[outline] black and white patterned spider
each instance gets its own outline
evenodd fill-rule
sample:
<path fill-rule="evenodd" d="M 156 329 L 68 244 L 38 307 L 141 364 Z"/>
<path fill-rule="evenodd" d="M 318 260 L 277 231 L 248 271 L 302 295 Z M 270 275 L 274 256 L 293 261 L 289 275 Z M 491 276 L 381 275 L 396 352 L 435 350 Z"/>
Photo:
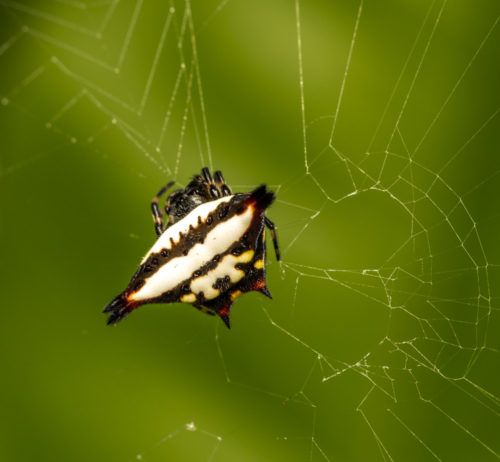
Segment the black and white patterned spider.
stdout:
<path fill-rule="evenodd" d="M 115 324 L 140 305 L 154 303 L 170 303 L 179 302 L 191 304 L 205 313 L 219 315 L 226 325 L 230 328 L 230 308 L 234 301 L 246 291 L 258 291 L 269 297 L 265 276 L 265 261 L 266 249 L 264 227 L 268 227 L 271 233 L 277 260 L 280 258 L 275 226 L 264 214 L 276 197 L 263 184 L 249 193 L 232 193 L 221 172 L 217 170 L 212 177 L 208 168 L 203 168 L 200 176 L 196 174 L 186 187 L 170 193 L 163 208 L 159 206 L 160 199 L 175 182 L 170 182 L 162 188 L 154 198 L 151 205 L 157 238 L 155 243 L 143 259 L 139 267 L 125 290 L 111 301 L 104 309 L 104 313 L 109 313 L 108 324 Z M 163 220 L 168 217 L 166 225 Z"/>

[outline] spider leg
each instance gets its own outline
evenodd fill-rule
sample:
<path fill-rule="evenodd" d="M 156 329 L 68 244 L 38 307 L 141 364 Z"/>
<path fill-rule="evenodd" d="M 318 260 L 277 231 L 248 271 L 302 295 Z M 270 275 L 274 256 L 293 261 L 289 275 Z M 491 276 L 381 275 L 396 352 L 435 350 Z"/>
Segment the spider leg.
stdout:
<path fill-rule="evenodd" d="M 212 184 L 213 182 L 212 176 L 210 171 L 209 168 L 205 167 L 203 167 L 201 172 L 204 179 L 206 183 Z"/>
<path fill-rule="evenodd" d="M 276 228 L 274 224 L 269 218 L 265 217 L 264 218 L 264 222 L 267 228 L 270 230 L 273 242 L 276 258 L 279 262 L 280 258 L 280 252 L 277 239 Z"/>
<path fill-rule="evenodd" d="M 209 169 L 207 167 L 203 167 L 201 172 L 205 182 L 206 182 L 209 187 L 209 191 L 211 196 L 215 199 L 221 197 L 221 193 L 217 187 L 214 183 L 212 176 Z"/>
<path fill-rule="evenodd" d="M 161 188 L 160 190 L 153 199 L 151 203 L 151 208 L 155 225 L 155 231 L 157 236 L 161 235 L 163 231 L 163 217 L 164 211 L 159 209 L 158 203 L 160 199 L 169 188 L 175 184 L 175 181 L 171 181 Z"/>
<path fill-rule="evenodd" d="M 226 183 L 221 171 L 220 172 L 219 170 L 214 173 L 214 177 L 215 181 L 223 196 L 227 196 L 232 195 L 232 192 L 230 188 Z"/>
<path fill-rule="evenodd" d="M 217 188 L 215 185 L 211 184 L 209 187 L 210 192 L 211 196 L 215 199 L 217 199 L 221 197 L 221 193 Z"/>

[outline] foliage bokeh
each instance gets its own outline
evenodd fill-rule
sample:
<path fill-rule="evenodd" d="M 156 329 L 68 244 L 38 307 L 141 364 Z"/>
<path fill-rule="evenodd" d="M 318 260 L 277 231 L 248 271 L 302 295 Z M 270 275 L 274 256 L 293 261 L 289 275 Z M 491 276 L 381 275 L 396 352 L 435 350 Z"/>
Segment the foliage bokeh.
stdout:
<path fill-rule="evenodd" d="M 54 1 L 42 2 L 1 1 L 0 106 L 1 357 L 1 460 L 114 460 L 211 460 L 215 461 L 340 460 L 494 460 L 498 457 L 499 323 L 497 290 L 499 253 L 498 60 L 497 2 L 483 1 L 476 4 L 428 2 L 364 2 L 348 73 L 344 75 L 359 6 L 357 2 L 300 1 L 300 16 L 307 154 L 304 150 L 295 2 L 285 1 L 102 2 Z M 273 301 L 251 293 L 234 304 L 231 329 L 185 305 L 143 307 L 114 328 L 106 327 L 101 308 L 123 288 L 155 237 L 148 203 L 161 185 L 173 178 L 181 184 L 211 160 L 236 191 L 265 182 L 277 191 L 278 200 L 269 213 L 278 226 L 284 262 L 279 266 L 269 254 L 268 278 Z M 179 87 L 164 135 L 161 128 L 179 75 Z M 147 82 L 159 48 L 159 60 L 149 88 Z M 446 300 L 433 313 L 428 300 Z M 160 38 L 170 13 L 171 22 L 163 43 Z M 101 37 L 93 35 L 106 20 Z"/>

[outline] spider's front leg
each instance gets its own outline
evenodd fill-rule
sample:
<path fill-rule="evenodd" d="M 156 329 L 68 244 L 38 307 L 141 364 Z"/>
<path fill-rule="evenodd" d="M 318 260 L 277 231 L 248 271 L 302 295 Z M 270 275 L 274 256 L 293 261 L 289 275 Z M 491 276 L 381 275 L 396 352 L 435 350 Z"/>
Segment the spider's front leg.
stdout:
<path fill-rule="evenodd" d="M 151 207 L 154 223 L 155 231 L 158 238 L 163 232 L 164 228 L 163 217 L 164 211 L 160 209 L 158 203 L 160 199 L 170 187 L 172 187 L 175 183 L 175 181 L 171 181 L 161 188 L 160 190 L 153 199 L 151 203 Z"/>
<path fill-rule="evenodd" d="M 209 169 L 205 166 L 202 170 L 202 174 L 203 178 L 209 189 L 210 194 L 213 199 L 217 199 L 217 198 L 221 197 L 221 193 L 214 183 L 212 176 Z"/>
<path fill-rule="evenodd" d="M 221 192 L 223 196 L 227 196 L 232 195 L 232 191 L 226 183 L 221 171 L 217 170 L 214 174 L 214 178 L 217 186 Z"/>

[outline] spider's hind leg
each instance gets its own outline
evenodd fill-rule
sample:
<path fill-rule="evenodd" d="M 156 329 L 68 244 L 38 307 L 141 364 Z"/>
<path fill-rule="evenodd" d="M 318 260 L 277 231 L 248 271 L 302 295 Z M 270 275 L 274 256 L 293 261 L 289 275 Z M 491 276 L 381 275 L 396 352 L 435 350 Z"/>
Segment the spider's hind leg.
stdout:
<path fill-rule="evenodd" d="M 174 185 L 176 181 L 171 181 L 161 188 L 160 190 L 153 199 L 151 203 L 151 208 L 155 225 L 155 231 L 157 236 L 160 236 L 163 232 L 163 215 L 165 212 L 159 208 L 158 203 L 160 199 L 170 187 Z"/>
<path fill-rule="evenodd" d="M 265 217 L 264 218 L 264 222 L 268 229 L 270 230 L 273 242 L 276 258 L 279 262 L 280 258 L 280 252 L 277 239 L 276 228 L 274 224 L 269 218 Z"/>

